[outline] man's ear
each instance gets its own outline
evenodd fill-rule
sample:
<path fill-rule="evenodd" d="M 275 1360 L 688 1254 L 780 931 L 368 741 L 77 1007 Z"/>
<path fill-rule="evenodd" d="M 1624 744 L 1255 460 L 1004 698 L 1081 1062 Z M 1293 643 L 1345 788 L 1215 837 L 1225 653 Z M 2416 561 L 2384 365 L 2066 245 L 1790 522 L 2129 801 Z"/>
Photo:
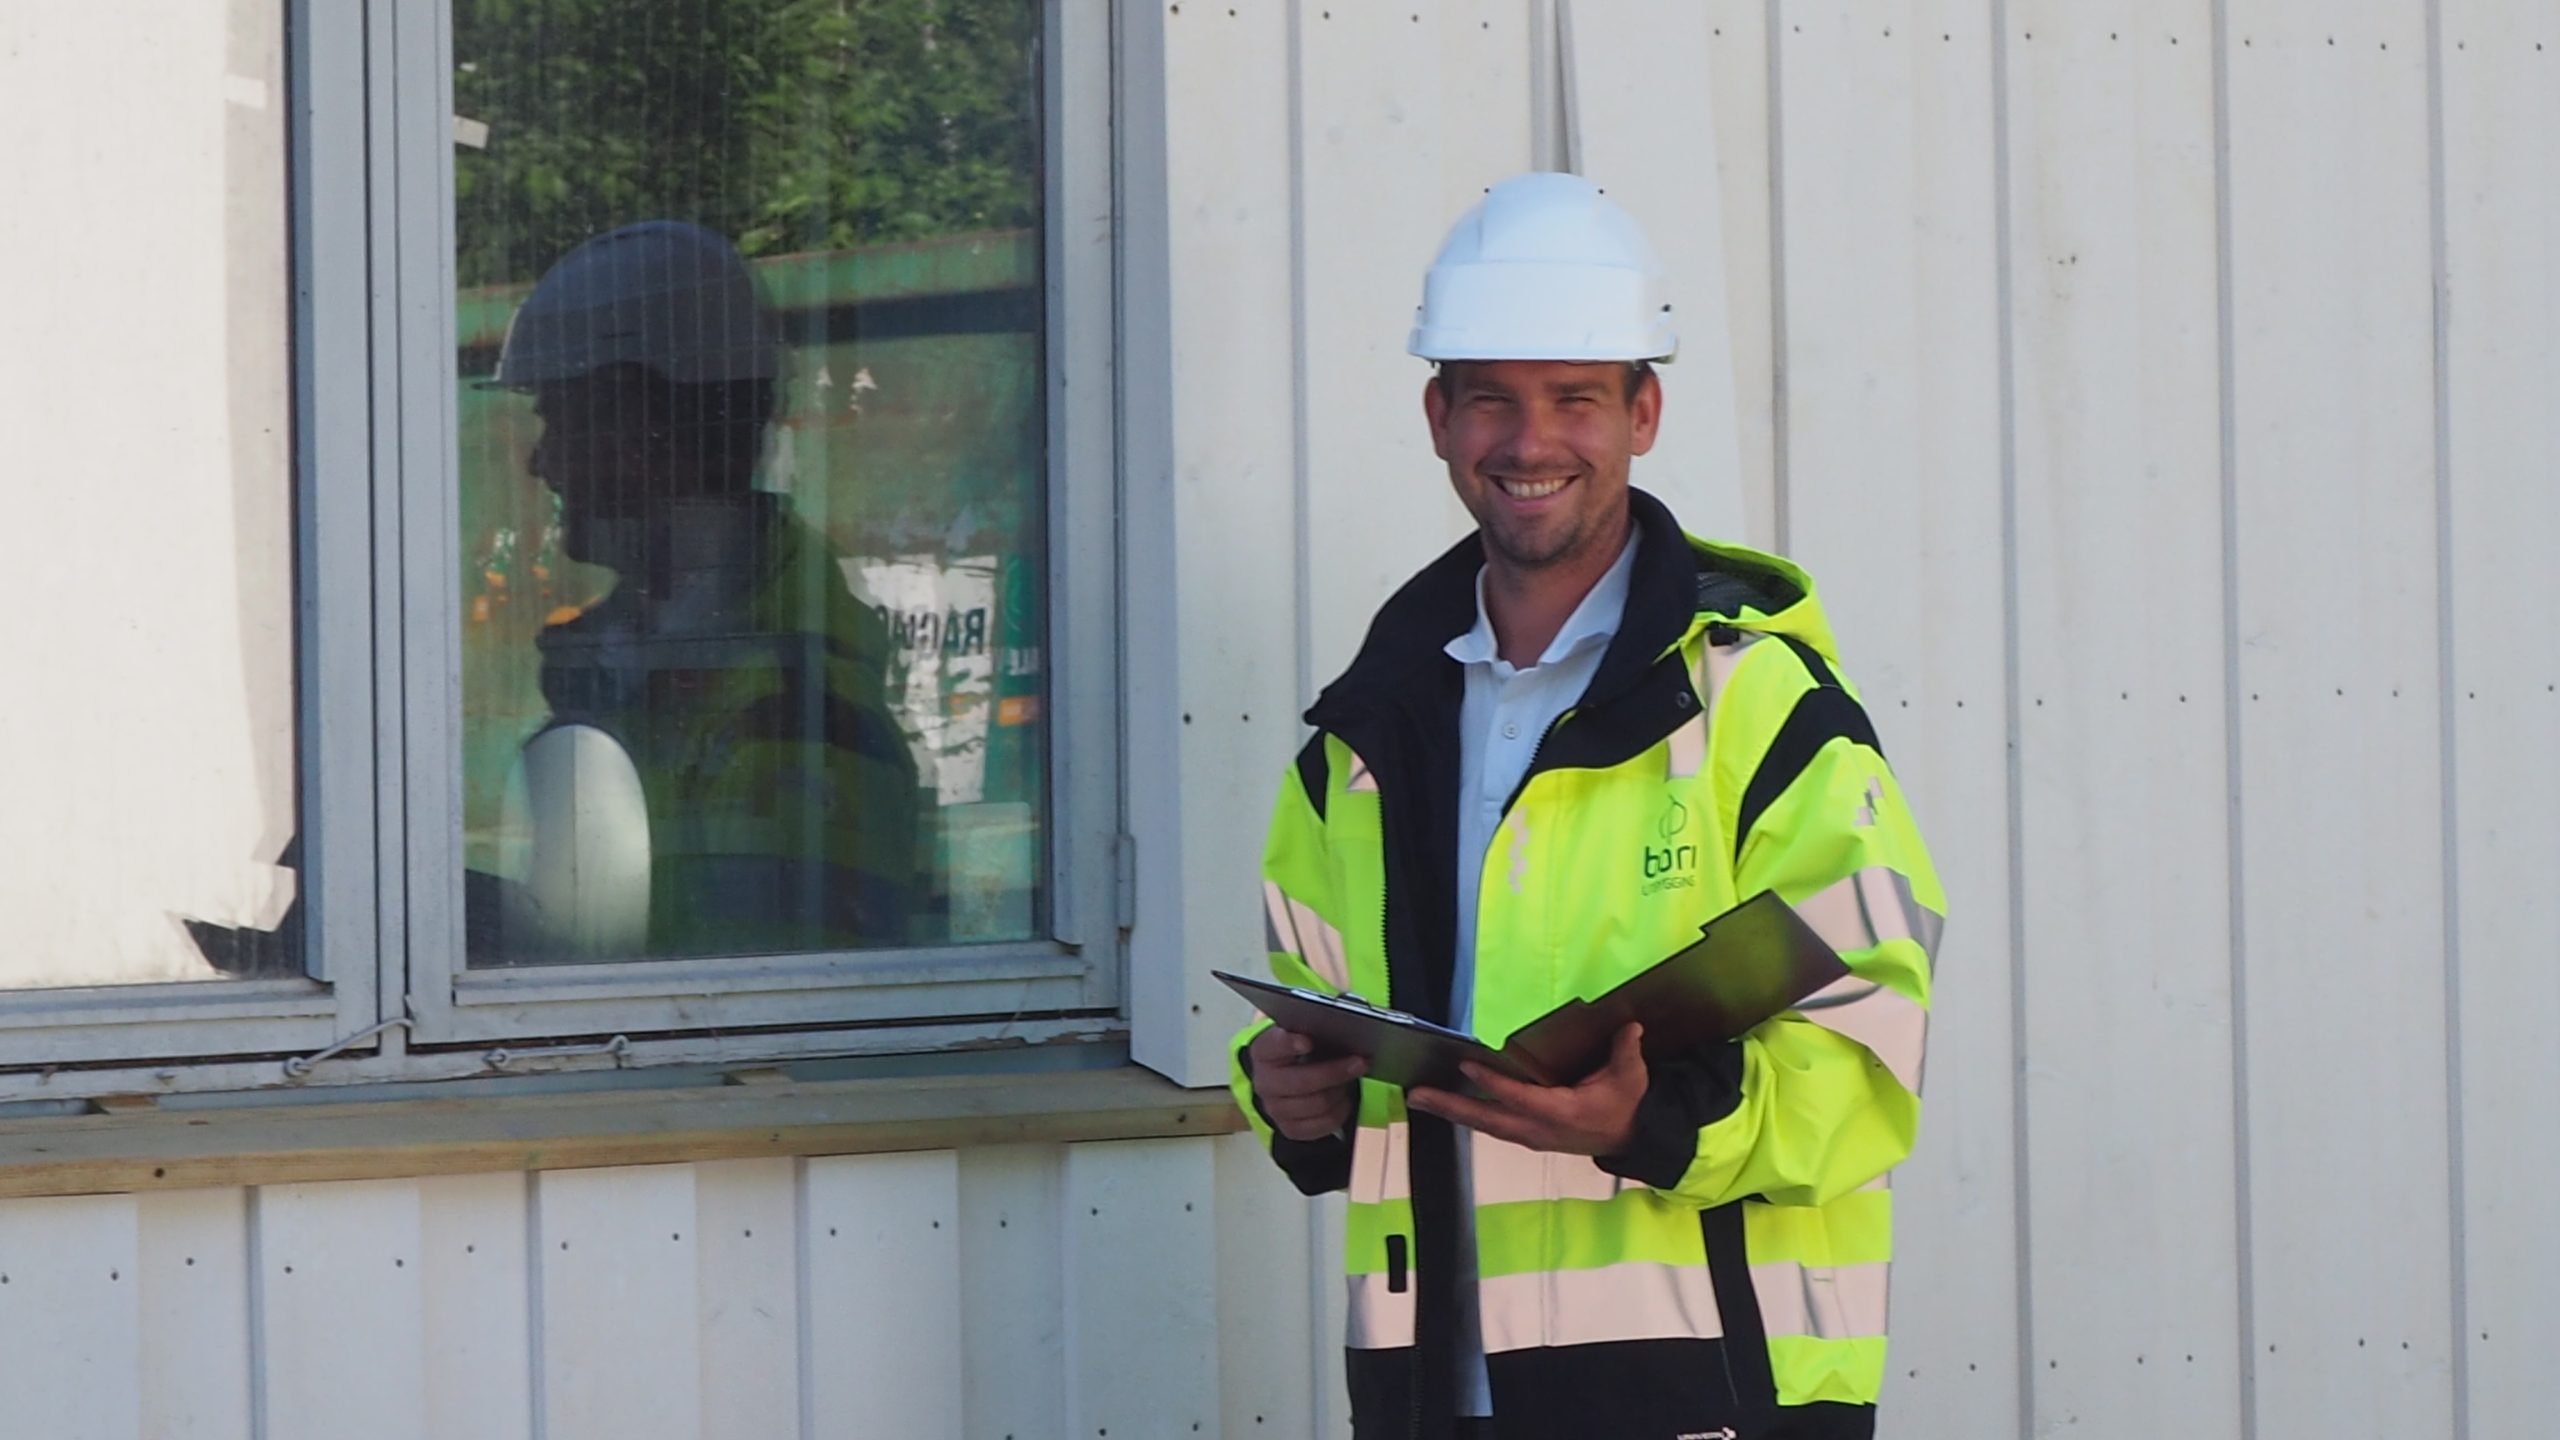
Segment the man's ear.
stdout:
<path fill-rule="evenodd" d="M 1649 367 L 1644 374 L 1630 403 L 1631 420 L 1630 455 L 1643 456 L 1652 449 L 1658 436 L 1662 411 L 1663 397 L 1658 375 Z"/>
<path fill-rule="evenodd" d="M 1426 380 L 1423 393 L 1423 406 L 1432 439 L 1434 453 L 1445 462 L 1449 456 L 1447 430 L 1450 402 L 1448 391 L 1440 374 L 1436 373 Z"/>

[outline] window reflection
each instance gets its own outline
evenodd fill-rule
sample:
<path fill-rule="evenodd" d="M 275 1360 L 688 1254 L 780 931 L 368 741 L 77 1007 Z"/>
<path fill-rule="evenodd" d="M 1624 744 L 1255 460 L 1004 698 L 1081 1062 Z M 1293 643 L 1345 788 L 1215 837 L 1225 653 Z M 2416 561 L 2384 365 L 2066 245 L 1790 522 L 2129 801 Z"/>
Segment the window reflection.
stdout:
<path fill-rule="evenodd" d="M 1039 296 L 1037 6 L 1032 0 L 696 0 L 651 27 L 625 24 L 613 6 L 456 0 L 457 240 L 461 276 L 464 857 L 473 964 L 818 951 L 1030 937 L 1039 914 L 1044 802 L 1042 303 Z"/>
<path fill-rule="evenodd" d="M 527 847 L 518 883 L 498 889 L 495 912 L 476 915 L 488 955 L 510 959 L 821 950 L 903 942 L 916 863 L 917 766 L 885 702 L 888 627 L 847 589 L 839 557 L 784 497 L 754 487 L 776 408 L 780 341 L 743 260 L 723 237 L 684 222 L 651 221 L 620 228 L 575 249 L 537 283 L 507 332 L 493 384 L 531 396 L 539 430 L 526 467 L 558 500 L 560 553 L 611 573 L 612 587 L 592 603 L 556 611 L 536 636 L 547 725 L 523 749 L 510 825 Z"/>

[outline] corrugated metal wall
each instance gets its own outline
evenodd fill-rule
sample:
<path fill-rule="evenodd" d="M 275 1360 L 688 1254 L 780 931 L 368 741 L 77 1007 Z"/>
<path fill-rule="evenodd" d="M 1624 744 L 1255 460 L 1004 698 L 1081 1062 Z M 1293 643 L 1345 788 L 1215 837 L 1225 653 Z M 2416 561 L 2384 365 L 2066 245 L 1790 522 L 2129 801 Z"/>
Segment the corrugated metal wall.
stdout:
<path fill-rule="evenodd" d="M 1298 704 L 1341 666 L 1380 595 L 1462 527 L 1425 452 L 1401 326 L 1439 229 L 1477 187 L 1525 160 L 1575 162 L 1644 215 L 1676 266 L 1724 257 L 1738 472 L 1717 473 L 1718 443 L 1668 446 L 1638 473 L 1700 524 L 1789 550 L 1821 575 L 1879 725 L 1938 848 L 1953 902 L 1921 1155 L 1904 1171 L 1889 1435 L 2517 1433 L 2533 1426 L 2528 1367 L 2560 1342 L 2560 1250 L 2535 1221 L 2560 1178 L 2559 1022 L 2560 722 L 2560 405 L 2560 6 L 2549 0 L 1898 0 L 1452 2 L 1434 7 L 1185 5 L 1166 37 L 1175 266 L 1168 485 L 1176 554 L 1297 551 L 1298 613 L 1217 608 L 1181 627 L 1183 698 L 1278 690 L 1259 657 L 1294 648 Z M 1235 809 L 1216 776 L 1275 769 L 1288 748 L 1200 705 L 1177 776 L 1212 783 L 1191 819 Z M 1721 376 L 1697 334 L 1668 377 L 1670 435 L 1714 431 Z M 1219 421 L 1288 386 L 1299 415 L 1286 447 L 1227 445 Z M 1204 846 L 1236 848 L 1181 882 L 1195 924 L 1250 857 L 1200 823 Z M 1229 244 L 1285 201 L 1297 230 L 1289 249 Z M 1216 99 L 1240 95 L 1260 119 L 1222 126 Z M 1295 129 L 1261 129 L 1283 99 Z"/>
<path fill-rule="evenodd" d="M 2538 1371 L 2560 1343 L 2560 1250 L 2544 1221 L 2560 1188 L 2560 627 L 2560 0 L 1437 0 L 1428 6 L 1238 0 L 1131 19 L 1128 56 L 1167 66 L 1158 157 L 1164 215 L 1134 217 L 1132 283 L 1161 245 L 1172 294 L 1129 302 L 1163 337 L 1171 435 L 1131 479 L 1133 547 L 1179 556 L 1157 642 L 1181 652 L 1180 683 L 1132 740 L 1186 786 L 1142 855 L 1141 930 L 1222 915 L 1250 869 L 1253 811 L 1294 740 L 1276 723 L 1342 662 L 1384 590 L 1463 527 L 1425 446 L 1401 332 L 1417 276 L 1449 215 L 1500 173 L 1573 156 L 1655 222 L 1676 262 L 1719 252 L 1730 278 L 1733 478 L 1709 423 L 1643 472 L 1689 514 L 1794 552 L 1823 578 L 1856 673 L 1937 847 L 1953 902 L 1920 1156 L 1905 1170 L 1887 1436 L 2523 1434 L 2538 1426 Z M 1299 1203 L 1233 1139 L 0 1205 L 0 1368 L 12 1436 L 957 1434 L 1306 1436 L 1338 1409 L 1332 1213 Z M 1722 373 L 1698 338 L 1670 379 L 1673 433 L 1714 413 Z M 1141 973 L 1139 1004 L 1179 1014 L 1188 989 Z M 1212 1012 L 1168 1069 L 1217 1061 Z"/>
<path fill-rule="evenodd" d="M 1318 1389 L 1308 1343 L 1304 1209 L 1247 1140 L 1240 1137 L 422 1179 L 18 1201 L 0 1205 L 0 1434 L 15 1440 L 534 1440 L 849 1440 L 853 1437 L 1308 1436 Z"/>

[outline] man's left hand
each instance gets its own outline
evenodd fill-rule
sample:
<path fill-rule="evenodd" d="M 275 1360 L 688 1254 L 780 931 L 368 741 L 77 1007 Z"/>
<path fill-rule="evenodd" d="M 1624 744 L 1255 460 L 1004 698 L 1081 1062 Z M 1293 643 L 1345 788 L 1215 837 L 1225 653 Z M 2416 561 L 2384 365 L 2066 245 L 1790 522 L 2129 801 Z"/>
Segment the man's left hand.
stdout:
<path fill-rule="evenodd" d="M 1637 1107 L 1647 1090 L 1649 1077 L 1641 1048 L 1641 1026 L 1630 1024 L 1619 1032 L 1606 1066 L 1572 1086 L 1542 1086 L 1509 1078 L 1473 1064 L 1461 1066 L 1464 1073 L 1488 1098 L 1480 1100 L 1443 1090 L 1420 1088 L 1407 1092 L 1408 1106 L 1536 1151 L 1594 1156 L 1618 1153 L 1631 1141 Z"/>

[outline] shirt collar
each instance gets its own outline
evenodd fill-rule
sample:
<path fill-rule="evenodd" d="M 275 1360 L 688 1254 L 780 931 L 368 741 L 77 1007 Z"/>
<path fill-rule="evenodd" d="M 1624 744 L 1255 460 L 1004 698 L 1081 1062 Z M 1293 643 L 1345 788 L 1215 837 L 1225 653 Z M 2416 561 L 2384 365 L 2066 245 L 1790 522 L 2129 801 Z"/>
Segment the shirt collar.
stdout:
<path fill-rule="evenodd" d="M 1620 623 L 1628 596 L 1637 548 L 1637 535 L 1632 530 L 1617 559 L 1585 596 L 1541 656 L 1538 665 L 1552 664 L 1586 648 L 1604 646 L 1612 639 Z M 1461 664 L 1493 663 L 1500 666 L 1498 644 L 1484 599 L 1484 572 L 1480 567 L 1475 578 L 1476 618 L 1472 628 L 1447 643 L 1445 653 Z"/>

